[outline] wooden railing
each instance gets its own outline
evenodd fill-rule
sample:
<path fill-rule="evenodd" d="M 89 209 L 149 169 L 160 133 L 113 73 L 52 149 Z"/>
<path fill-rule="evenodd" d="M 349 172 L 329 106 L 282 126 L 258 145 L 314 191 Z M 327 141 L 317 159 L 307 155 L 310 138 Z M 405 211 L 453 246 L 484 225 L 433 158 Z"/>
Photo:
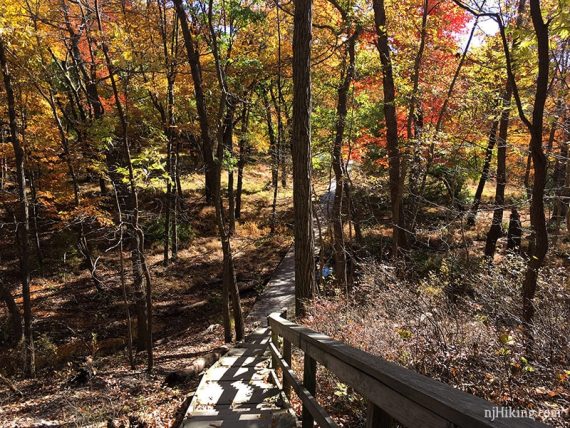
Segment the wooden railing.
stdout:
<path fill-rule="evenodd" d="M 338 427 L 316 399 L 316 383 L 317 363 L 324 366 L 344 383 L 351 387 L 368 401 L 367 427 L 388 427 L 403 426 L 412 428 L 429 427 L 547 427 L 528 418 L 503 418 L 493 410 L 496 405 L 378 357 L 352 347 L 287 320 L 286 311 L 268 316 L 268 324 L 271 330 L 271 340 L 269 344 L 272 355 L 273 366 L 281 369 L 283 390 L 289 399 L 293 389 L 302 402 L 302 428 L 312 428 L 315 422 L 321 427 Z M 302 383 L 291 367 L 292 345 L 304 351 L 303 378 Z"/>

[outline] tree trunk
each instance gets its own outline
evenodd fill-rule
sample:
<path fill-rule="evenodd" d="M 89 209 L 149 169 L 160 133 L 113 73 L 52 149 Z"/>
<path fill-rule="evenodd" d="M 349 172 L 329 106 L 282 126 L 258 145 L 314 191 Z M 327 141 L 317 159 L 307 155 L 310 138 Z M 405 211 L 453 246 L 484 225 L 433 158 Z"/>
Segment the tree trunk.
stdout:
<path fill-rule="evenodd" d="M 38 264 L 41 270 L 43 267 L 43 253 L 42 251 L 40 237 L 38 221 L 38 207 L 37 192 L 35 175 L 33 171 L 29 175 L 30 188 L 31 204 L 31 216 L 35 251 Z"/>
<path fill-rule="evenodd" d="M 468 215 L 467 222 L 467 226 L 474 226 L 481 200 L 484 188 L 489 176 L 490 165 L 491 163 L 493 151 L 496 143 L 499 121 L 494 120 L 491 127 L 489 134 L 488 144 L 486 150 L 482 171 L 471 208 Z"/>
<path fill-rule="evenodd" d="M 226 225 L 223 206 L 221 188 L 221 177 L 223 153 L 224 149 L 224 139 L 227 138 L 227 132 L 231 132 L 231 128 L 229 131 L 222 127 L 219 131 L 219 139 L 217 151 L 217 167 L 216 179 L 214 187 L 214 202 L 215 206 L 217 227 L 222 247 L 223 257 L 223 305 L 222 310 L 224 329 L 224 336 L 226 343 L 231 342 L 232 339 L 231 326 L 229 314 L 229 301 L 231 297 L 236 337 L 238 341 L 243 339 L 245 330 L 238 287 L 236 279 L 229 231 Z M 226 101 L 222 99 L 221 104 L 225 105 Z M 224 121 L 225 125 L 229 122 Z"/>
<path fill-rule="evenodd" d="M 512 93 L 512 88 L 509 81 L 503 97 L 502 110 L 499 127 L 497 158 L 496 189 L 495 195 L 493 217 L 491 226 L 487 234 L 485 250 L 485 256 L 491 259 L 494 257 L 497 242 L 503 232 L 502 228 L 502 224 L 505 200 L 506 175 L 507 139 L 510 116 L 510 108 Z"/>
<path fill-rule="evenodd" d="M 548 24 L 543 21 L 539 0 L 530 0 L 530 10 L 533 26 L 537 37 L 538 59 L 538 74 L 536 82 L 536 90 L 530 129 L 531 135 L 530 145 L 534 169 L 534 179 L 532 191 L 532 199 L 530 211 L 531 226 L 535 240 L 533 251 L 530 255 L 523 285 L 523 317 L 526 335 L 528 339 L 527 346 L 532 347 L 534 308 L 533 302 L 537 289 L 538 272 L 544 262 L 548 248 L 548 235 L 545 216 L 544 203 L 544 191 L 546 180 L 547 162 L 542 143 L 544 108 L 548 92 L 549 58 L 549 35 Z"/>
<path fill-rule="evenodd" d="M 213 187 L 216 181 L 216 168 L 213 153 L 213 143 L 210 134 L 206 102 L 203 89 L 201 67 L 198 49 L 193 39 L 193 36 L 188 25 L 187 16 L 181 0 L 173 0 L 179 20 L 185 44 L 193 82 L 197 110 L 200 124 L 202 151 L 205 165 L 205 191 L 206 199 L 209 203 L 213 203 Z"/>
<path fill-rule="evenodd" d="M 278 45 L 278 61 L 277 84 L 277 98 L 274 102 L 277 114 L 278 132 L 277 141 L 278 139 L 280 157 L 279 159 L 281 171 L 281 184 L 282 188 L 287 188 L 287 169 L 286 154 L 289 153 L 283 122 L 283 112 L 287 116 L 287 111 L 283 94 L 282 58 L 282 44 L 281 25 L 280 10 L 278 6 L 276 10 Z"/>
<path fill-rule="evenodd" d="M 236 105 L 232 104 L 227 107 L 223 141 L 227 155 L 230 159 L 227 172 L 228 176 L 227 192 L 228 198 L 228 229 L 230 236 L 233 236 L 235 232 L 235 203 L 234 180 L 234 175 L 233 158 L 234 154 L 233 147 L 233 125 L 235 106 Z"/>
<path fill-rule="evenodd" d="M 310 67 L 311 61 L 312 27 L 312 0 L 295 0 L 293 47 L 293 104 L 292 137 L 291 147 L 293 160 L 293 192 L 295 223 L 295 298 L 297 315 L 305 314 L 304 301 L 312 297 L 315 289 L 314 238 L 313 233 L 313 214 L 311 192 L 311 85 Z"/>
<path fill-rule="evenodd" d="M 393 256 L 397 256 L 399 249 L 407 246 L 405 233 L 406 229 L 401 207 L 402 197 L 401 183 L 402 179 L 400 169 L 401 165 L 400 158 L 401 158 L 398 137 L 398 127 L 396 115 L 395 96 L 395 88 L 386 27 L 386 17 L 384 5 L 384 0 L 373 0 L 373 4 L 376 30 L 378 38 L 377 45 L 382 65 L 384 101 L 384 111 L 386 126 L 386 136 L 389 166 L 390 190 L 393 232 L 392 237 Z"/>
<path fill-rule="evenodd" d="M 244 169 L 247 161 L 248 141 L 249 109 L 248 105 L 246 103 L 242 115 L 242 124 L 241 133 L 239 141 L 239 151 L 238 168 L 236 192 L 235 216 L 236 220 L 241 218 L 242 197 L 243 183 Z"/>
<path fill-rule="evenodd" d="M 12 295 L 6 286 L 0 282 L 0 300 L 4 302 L 7 308 L 9 317 L 8 320 L 9 332 L 9 339 L 8 344 L 13 345 L 19 343 L 22 339 L 23 335 L 22 324 L 22 320 L 20 312 L 16 303 Z"/>
<path fill-rule="evenodd" d="M 276 210 L 279 182 L 279 170 L 280 150 L 278 137 L 276 140 L 270 106 L 266 88 L 261 88 L 266 115 L 266 119 L 269 142 L 269 149 L 271 161 L 271 184 L 273 191 L 271 219 L 271 234 L 275 234 L 276 222 Z"/>
<path fill-rule="evenodd" d="M 560 229 L 560 225 L 566 216 L 568 211 L 568 201 L 566 199 L 570 197 L 568 190 L 568 186 L 566 174 L 568 167 L 568 162 L 570 138 L 570 118 L 566 110 L 562 122 L 562 137 L 559 146 L 559 154 L 555 164 L 553 175 L 553 180 L 555 188 L 555 198 L 552 216 L 550 220 L 552 230 L 558 233 Z"/>
<path fill-rule="evenodd" d="M 347 183 L 344 174 L 344 168 L 342 154 L 342 148 L 346 124 L 346 118 L 348 110 L 347 104 L 350 87 L 354 76 L 355 60 L 355 44 L 360 30 L 358 29 L 349 37 L 345 55 L 345 62 L 348 61 L 346 68 L 343 73 L 342 81 L 338 89 L 337 114 L 335 134 L 332 156 L 332 165 L 335 176 L 335 190 L 333 204 L 332 216 L 331 220 L 333 225 L 333 246 L 335 265 L 335 277 L 339 285 L 343 288 L 347 286 L 347 261 L 345 244 L 344 240 L 343 211 L 344 190 Z"/>
<path fill-rule="evenodd" d="M 510 218 L 507 237 L 507 250 L 514 252 L 519 252 L 521 245 L 522 229 L 520 220 L 520 216 L 516 208 L 512 208 Z"/>
<path fill-rule="evenodd" d="M 119 198 L 117 189 L 114 185 L 114 191 L 116 207 L 118 215 L 118 225 L 120 229 L 119 244 L 119 273 L 123 302 L 125 307 L 125 311 L 127 322 L 127 347 L 129 363 L 132 370 L 136 368 L 133 349 L 133 339 L 131 315 L 127 290 L 125 274 L 124 252 L 124 234 L 123 217 Z M 144 301 L 143 304 L 136 307 L 138 315 L 140 310 L 142 317 L 137 319 L 137 324 L 140 329 L 141 324 L 146 327 L 144 309 Z M 140 337 L 146 337 L 146 330 Z"/>
<path fill-rule="evenodd" d="M 435 150 L 435 143 L 433 140 L 429 147 L 425 171 L 421 175 L 420 158 L 420 141 L 416 141 L 414 148 L 412 171 L 410 179 L 410 191 L 413 197 L 411 210 L 412 214 L 412 218 L 410 230 L 414 231 L 416 226 L 419 209 L 419 198 L 424 192 L 428 175 L 434 160 Z M 449 103 L 451 98 L 458 78 L 463 66 L 475 32 L 478 25 L 478 16 L 474 23 L 465 47 L 452 79 L 442 106 L 438 116 L 438 120 L 436 124 L 436 133 L 441 132 Z M 423 127 L 423 119 L 419 116 L 417 121 L 420 129 Z M 421 183 L 418 190 L 417 184 L 418 180 Z M 485 1 L 481 4 L 484 5 Z"/>
<path fill-rule="evenodd" d="M 487 235 L 485 250 L 485 256 L 492 260 L 495 254 L 497 242 L 503 232 L 502 227 L 503 216 L 505 200 L 505 190 L 507 178 L 506 173 L 507 143 L 508 130 L 510 118 L 511 101 L 513 93 L 513 83 L 508 79 L 502 99 L 501 112 L 499 127 L 499 133 L 497 141 L 497 171 L 496 176 L 495 207 L 493 213 L 492 223 Z M 516 24 L 515 25 L 518 29 L 522 24 L 526 0 L 520 0 L 517 12 Z M 516 38 L 511 44 L 513 50 L 516 46 Z"/>
<path fill-rule="evenodd" d="M 139 211 L 138 198 L 130 149 L 130 144 L 128 136 L 128 120 L 120 98 L 118 86 L 115 77 L 115 68 L 111 60 L 108 47 L 103 41 L 101 45 L 104 56 L 106 66 L 111 84 L 114 101 L 121 127 L 121 140 L 128 173 L 128 181 L 130 193 L 130 206 L 132 218 L 131 224 L 135 238 L 135 242 L 136 246 L 133 250 L 133 265 L 140 263 L 145 282 L 146 312 L 146 335 L 145 339 L 147 355 L 147 371 L 152 371 L 154 365 L 152 331 L 152 285 L 150 272 L 146 263 L 144 252 L 144 235 L 139 225 Z M 94 5 L 99 32 L 104 36 L 98 0 L 95 0 Z M 125 88 L 125 98 L 127 92 Z"/>
<path fill-rule="evenodd" d="M 18 223 L 16 244 L 19 250 L 20 272 L 24 311 L 24 372 L 29 376 L 35 376 L 35 354 L 32 330 L 32 305 L 30 293 L 30 271 L 29 264 L 30 252 L 29 233 L 30 229 L 29 222 L 29 207 L 26 188 L 25 165 L 25 153 L 20 141 L 18 133 L 17 119 L 15 101 L 10 70 L 7 62 L 4 41 L 0 36 L 0 67 L 2 71 L 4 87 L 6 95 L 11 143 L 14 151 L 16 166 L 16 177 L 18 189 L 18 209 L 17 219 Z"/>

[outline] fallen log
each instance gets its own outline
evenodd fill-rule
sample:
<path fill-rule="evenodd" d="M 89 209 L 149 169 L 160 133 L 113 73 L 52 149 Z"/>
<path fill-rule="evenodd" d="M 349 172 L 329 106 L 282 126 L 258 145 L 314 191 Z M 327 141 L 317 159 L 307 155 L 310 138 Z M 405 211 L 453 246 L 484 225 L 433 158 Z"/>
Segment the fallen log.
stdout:
<path fill-rule="evenodd" d="M 208 300 L 202 300 L 192 304 L 183 306 L 165 308 L 164 310 L 160 311 L 162 316 L 171 316 L 180 315 L 184 313 L 204 306 L 208 304 Z"/>
<path fill-rule="evenodd" d="M 169 372 L 165 378 L 165 384 L 170 387 L 177 385 L 183 384 L 195 378 L 205 370 L 211 366 L 228 351 L 228 347 L 224 346 L 216 349 L 203 356 L 193 360 L 189 367 Z"/>

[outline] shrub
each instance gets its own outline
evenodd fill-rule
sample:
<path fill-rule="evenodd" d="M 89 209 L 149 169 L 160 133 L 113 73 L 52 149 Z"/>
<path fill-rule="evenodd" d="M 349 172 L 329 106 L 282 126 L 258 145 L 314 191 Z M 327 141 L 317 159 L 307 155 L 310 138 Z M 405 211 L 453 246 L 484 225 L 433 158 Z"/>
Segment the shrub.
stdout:
<path fill-rule="evenodd" d="M 146 241 L 151 244 L 163 242 L 166 222 L 166 217 L 163 215 L 159 215 L 146 222 L 143 226 Z M 191 242 L 195 235 L 191 225 L 187 222 L 179 222 L 177 226 L 179 245 L 185 245 Z"/>
<path fill-rule="evenodd" d="M 471 393 L 501 404 L 521 407 L 561 409 L 562 402 L 556 392 L 568 387 L 566 372 L 570 359 L 567 350 L 569 345 L 570 291 L 565 284 L 568 275 L 564 269 L 546 268 L 541 271 L 536 299 L 533 352 L 527 352 L 521 326 L 522 299 L 520 290 L 526 267 L 526 260 L 517 255 L 507 255 L 500 265 L 491 266 L 472 260 L 462 262 L 446 257 L 423 278 L 403 280 L 395 274 L 404 268 L 371 261 L 361 266 L 362 274 L 359 282 L 348 296 L 316 299 L 306 319 L 306 324 L 333 337 Z M 549 423 L 561 422 L 551 419 Z M 548 391 L 543 394 L 536 391 Z"/>

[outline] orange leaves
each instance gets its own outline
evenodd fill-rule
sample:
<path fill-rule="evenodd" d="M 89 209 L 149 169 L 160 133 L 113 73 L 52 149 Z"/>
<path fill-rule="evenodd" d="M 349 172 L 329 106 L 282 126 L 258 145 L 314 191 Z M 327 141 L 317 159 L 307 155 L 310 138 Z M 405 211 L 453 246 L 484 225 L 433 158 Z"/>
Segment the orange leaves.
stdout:
<path fill-rule="evenodd" d="M 69 212 L 60 213 L 63 221 L 70 223 L 74 223 L 78 221 L 83 222 L 88 221 L 95 222 L 98 226 L 105 227 L 111 227 L 115 224 L 113 219 L 108 212 L 101 210 L 96 203 L 98 198 L 95 198 Z"/>

